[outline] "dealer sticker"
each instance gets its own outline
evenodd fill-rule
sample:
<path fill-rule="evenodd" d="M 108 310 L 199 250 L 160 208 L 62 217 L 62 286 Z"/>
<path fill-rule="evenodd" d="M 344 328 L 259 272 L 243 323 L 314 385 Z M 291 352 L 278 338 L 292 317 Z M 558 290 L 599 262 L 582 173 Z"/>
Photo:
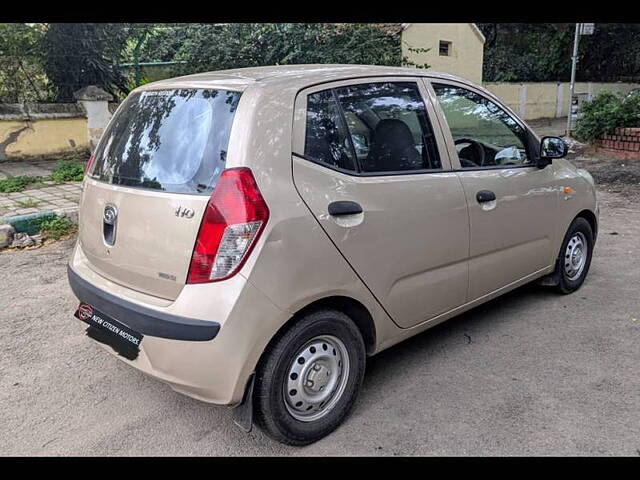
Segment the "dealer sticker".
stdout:
<path fill-rule="evenodd" d="M 75 313 L 75 317 L 91 326 L 96 327 L 111 334 L 114 338 L 125 342 L 131 346 L 138 348 L 144 336 L 140 333 L 133 330 L 122 323 L 105 315 L 86 303 L 81 303 Z"/>

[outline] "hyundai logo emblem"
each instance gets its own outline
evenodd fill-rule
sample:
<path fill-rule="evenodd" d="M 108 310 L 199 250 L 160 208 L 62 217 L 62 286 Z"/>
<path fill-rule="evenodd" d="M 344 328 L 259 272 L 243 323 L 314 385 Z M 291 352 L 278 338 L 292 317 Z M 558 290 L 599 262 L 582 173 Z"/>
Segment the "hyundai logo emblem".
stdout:
<path fill-rule="evenodd" d="M 110 225 L 114 225 L 116 221 L 117 217 L 117 210 L 115 206 L 110 204 L 109 204 L 105 206 L 103 214 L 103 220 L 105 224 Z"/>

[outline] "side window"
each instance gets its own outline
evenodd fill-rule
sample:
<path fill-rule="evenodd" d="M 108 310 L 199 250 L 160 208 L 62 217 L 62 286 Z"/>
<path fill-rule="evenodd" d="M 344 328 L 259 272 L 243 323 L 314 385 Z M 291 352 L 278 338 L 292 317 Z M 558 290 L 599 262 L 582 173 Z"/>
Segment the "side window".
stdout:
<path fill-rule="evenodd" d="M 425 105 L 415 82 L 381 82 L 340 87 L 335 89 L 349 132 L 349 138 L 360 169 L 364 172 L 384 172 L 410 170 L 441 169 L 441 165 L 432 128 L 429 121 Z"/>
<path fill-rule="evenodd" d="M 305 148 L 304 155 L 314 160 L 335 167 L 348 170 L 356 170 L 354 155 L 348 140 L 346 129 L 340 115 L 338 107 L 331 90 L 326 90 L 312 94 L 307 97 Z"/>
<path fill-rule="evenodd" d="M 483 96 L 462 88 L 449 85 L 434 84 L 433 87 L 450 128 L 462 168 L 470 168 L 518 165 L 528 165 L 532 162 L 527 155 L 526 142 L 527 135 L 523 128 L 508 114 L 500 107 Z"/>

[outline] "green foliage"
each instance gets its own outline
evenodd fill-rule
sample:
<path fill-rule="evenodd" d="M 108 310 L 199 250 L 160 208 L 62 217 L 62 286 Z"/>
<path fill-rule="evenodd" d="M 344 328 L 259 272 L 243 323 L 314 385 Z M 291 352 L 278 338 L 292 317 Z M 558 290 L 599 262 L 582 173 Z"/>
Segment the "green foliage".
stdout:
<path fill-rule="evenodd" d="M 569 81 L 571 73 L 571 59 L 575 29 L 575 23 L 540 23 L 536 24 L 500 23 L 482 23 L 478 25 L 486 37 L 483 72 L 484 81 L 511 81 L 524 82 L 547 81 Z M 640 81 L 640 24 L 616 24 L 596 23 L 594 35 L 580 36 L 576 77 L 578 81 Z"/>
<path fill-rule="evenodd" d="M 419 64 L 411 60 L 406 56 L 402 57 L 401 65 L 403 66 L 416 67 L 414 68 L 426 69 L 430 68 L 430 65 L 426 63 Z M 417 54 L 425 53 L 431 50 L 430 48 L 412 47 L 405 43 L 409 52 Z"/>
<path fill-rule="evenodd" d="M 0 193 L 7 193 L 20 192 L 24 190 L 28 187 L 41 182 L 46 179 L 42 177 L 26 176 L 17 176 L 0 180 Z"/>
<path fill-rule="evenodd" d="M 640 127 L 640 95 L 635 95 L 627 98 L 607 91 L 602 91 L 591 101 L 585 101 L 582 105 L 582 117 L 577 121 L 574 135 L 578 140 L 591 142 L 607 133 L 613 133 L 615 128 L 636 127 Z"/>
<path fill-rule="evenodd" d="M 174 74 L 188 73 L 253 66 L 321 63 L 400 65 L 402 58 L 398 35 L 388 33 L 372 24 L 330 24 L 310 23 L 306 24 L 286 23 L 236 23 L 232 24 L 189 24 L 154 30 L 142 51 L 146 60 L 156 60 L 185 62 L 174 66 Z"/>
<path fill-rule="evenodd" d="M 82 163 L 78 161 L 65 159 L 58 161 L 55 168 L 50 176 L 43 177 L 39 176 L 27 176 L 23 175 L 0 180 L 0 193 L 7 193 L 20 192 L 29 188 L 36 188 L 42 184 L 42 182 L 52 180 L 57 183 L 69 181 L 82 181 L 84 176 L 84 167 Z"/>
<path fill-rule="evenodd" d="M 84 176 L 84 167 L 82 163 L 70 160 L 58 161 L 51 175 L 51 180 L 59 183 L 67 181 L 81 181 Z"/>
<path fill-rule="evenodd" d="M 51 23 L 48 27 L 44 36 L 44 69 L 54 88 L 56 101 L 74 102 L 73 93 L 87 85 L 95 85 L 114 95 L 128 93 L 127 82 L 119 67 L 124 49 L 127 43 L 129 32 L 127 24 L 91 23 Z"/>
<path fill-rule="evenodd" d="M 67 217 L 55 215 L 57 216 L 45 217 L 37 221 L 43 240 L 52 239 L 57 240 L 76 231 L 76 227 Z"/>
<path fill-rule="evenodd" d="M 51 94 L 48 82 L 43 66 L 42 45 L 45 29 L 42 24 L 0 23 L 0 103 L 15 103 L 35 101 L 46 101 L 50 98 Z"/>

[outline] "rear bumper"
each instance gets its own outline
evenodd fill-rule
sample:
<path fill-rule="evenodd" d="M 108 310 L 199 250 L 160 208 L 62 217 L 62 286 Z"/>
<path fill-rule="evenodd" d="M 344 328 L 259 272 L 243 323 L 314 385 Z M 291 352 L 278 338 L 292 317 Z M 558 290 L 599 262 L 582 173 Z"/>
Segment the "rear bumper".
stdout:
<path fill-rule="evenodd" d="M 204 284 L 185 285 L 179 296 L 173 301 L 151 297 L 110 281 L 93 270 L 78 243 L 69 263 L 68 275 L 71 288 L 78 299 L 91 305 L 105 314 L 144 334 L 138 357 L 132 361 L 120 355 L 108 345 L 97 343 L 104 349 L 132 367 L 167 384 L 175 391 L 206 402 L 221 405 L 237 405 L 242 399 L 247 382 L 267 344 L 277 330 L 290 318 L 290 314 L 279 309 L 240 274 L 226 281 Z M 84 323 L 74 319 L 80 329 L 85 327 Z"/>
<path fill-rule="evenodd" d="M 81 301 L 89 304 L 113 318 L 120 319 L 125 319 L 128 326 L 143 334 L 168 339 L 192 341 L 207 341 L 215 338 L 220 329 L 220 323 L 178 316 L 146 308 L 115 296 L 96 287 L 82 278 L 68 266 L 67 273 L 70 286 L 76 297 Z"/>

